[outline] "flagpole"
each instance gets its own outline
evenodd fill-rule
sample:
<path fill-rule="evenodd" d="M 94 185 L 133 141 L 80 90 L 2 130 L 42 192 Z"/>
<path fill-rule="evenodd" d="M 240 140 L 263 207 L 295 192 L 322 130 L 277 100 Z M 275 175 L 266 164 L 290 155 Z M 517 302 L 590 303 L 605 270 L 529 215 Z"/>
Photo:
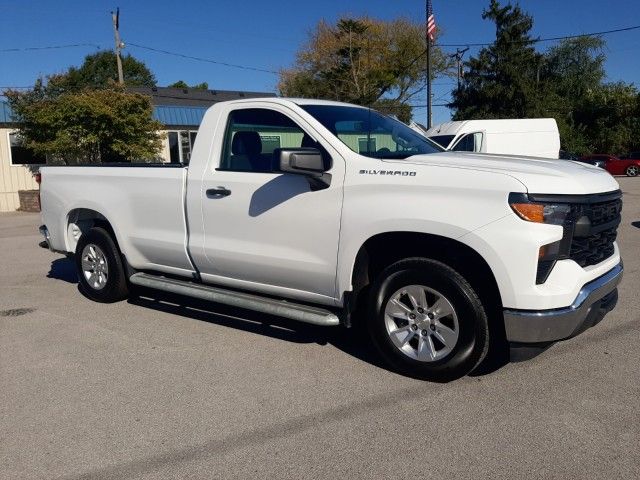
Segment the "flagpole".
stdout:
<path fill-rule="evenodd" d="M 432 124 L 432 106 L 431 83 L 431 44 L 429 28 L 429 17 L 431 13 L 431 9 L 430 0 L 426 0 L 427 2 L 425 26 L 426 49 L 427 75 L 427 84 L 426 82 L 427 90 L 427 129 L 431 128 Z"/>
<path fill-rule="evenodd" d="M 427 117 L 427 129 L 431 128 L 432 124 L 432 105 L 431 82 L 431 60 L 430 58 L 431 42 L 428 36 L 427 39 L 426 55 L 427 67 Z"/>

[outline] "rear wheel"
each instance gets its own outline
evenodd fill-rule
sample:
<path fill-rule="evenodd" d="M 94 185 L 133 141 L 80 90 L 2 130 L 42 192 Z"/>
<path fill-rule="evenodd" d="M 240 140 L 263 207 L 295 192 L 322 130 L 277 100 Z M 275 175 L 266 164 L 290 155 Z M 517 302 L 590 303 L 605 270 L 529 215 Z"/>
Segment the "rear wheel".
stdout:
<path fill-rule="evenodd" d="M 443 263 L 423 258 L 411 258 L 394 263 L 383 271 L 373 285 L 371 291 L 368 319 L 368 329 L 373 343 L 385 360 L 398 372 L 414 377 L 434 381 L 449 381 L 465 375 L 472 371 L 485 357 L 489 346 L 489 336 L 487 315 L 475 291 L 459 273 Z"/>
<path fill-rule="evenodd" d="M 627 176 L 632 177 L 633 177 L 637 176 L 640 172 L 640 167 L 637 165 L 632 165 L 628 166 L 625 172 Z"/>
<path fill-rule="evenodd" d="M 104 228 L 94 227 L 80 237 L 77 245 L 75 259 L 80 286 L 84 294 L 94 301 L 105 303 L 109 303 L 122 300 L 127 297 L 128 291 L 125 272 L 119 249 L 110 235 Z"/>

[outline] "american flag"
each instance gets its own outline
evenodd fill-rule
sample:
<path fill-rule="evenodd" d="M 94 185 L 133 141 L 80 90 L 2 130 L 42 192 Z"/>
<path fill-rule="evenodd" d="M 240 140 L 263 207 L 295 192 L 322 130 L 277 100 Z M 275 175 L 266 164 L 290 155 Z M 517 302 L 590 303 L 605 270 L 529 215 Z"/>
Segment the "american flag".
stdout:
<path fill-rule="evenodd" d="M 429 40 L 433 41 L 434 39 L 436 28 L 435 18 L 433 12 L 432 4 L 431 0 L 426 0 L 426 19 L 427 17 L 426 24 L 426 30 L 427 36 Z"/>

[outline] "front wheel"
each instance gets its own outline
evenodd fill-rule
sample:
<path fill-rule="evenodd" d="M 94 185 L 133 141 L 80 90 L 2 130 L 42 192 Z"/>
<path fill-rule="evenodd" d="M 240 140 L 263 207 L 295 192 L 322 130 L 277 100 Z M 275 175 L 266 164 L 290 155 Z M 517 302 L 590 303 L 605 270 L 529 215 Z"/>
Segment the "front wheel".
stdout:
<path fill-rule="evenodd" d="M 125 272 L 119 249 L 110 235 L 104 228 L 94 227 L 80 237 L 76 249 L 75 260 L 80 285 L 83 292 L 86 296 L 95 301 L 105 303 L 120 301 L 127 297 L 128 291 Z"/>
<path fill-rule="evenodd" d="M 632 177 L 633 177 L 637 176 L 640 172 L 640 167 L 637 165 L 632 165 L 628 166 L 625 172 L 627 176 Z"/>
<path fill-rule="evenodd" d="M 444 263 L 424 258 L 410 258 L 392 264 L 382 272 L 372 286 L 369 305 L 368 328 L 373 343 L 382 356 L 395 370 L 412 377 L 435 381 L 450 381 L 470 373 L 485 357 L 489 346 L 489 333 L 487 316 L 480 300 L 473 288 L 459 273 Z"/>

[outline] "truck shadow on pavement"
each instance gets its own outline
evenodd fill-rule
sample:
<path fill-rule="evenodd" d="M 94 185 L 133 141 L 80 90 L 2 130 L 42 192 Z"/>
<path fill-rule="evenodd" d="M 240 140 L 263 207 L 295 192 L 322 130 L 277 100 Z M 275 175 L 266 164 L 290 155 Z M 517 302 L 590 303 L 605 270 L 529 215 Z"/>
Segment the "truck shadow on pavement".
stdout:
<path fill-rule="evenodd" d="M 635 222 L 631 222 L 631 225 L 637 228 L 640 228 L 640 221 L 633 221 Z"/>
<path fill-rule="evenodd" d="M 46 277 L 61 280 L 70 283 L 77 284 L 78 280 L 75 265 L 73 259 L 65 257 L 52 261 L 50 269 Z"/>
<path fill-rule="evenodd" d="M 331 345 L 341 351 L 359 360 L 385 370 L 393 372 L 388 366 L 381 361 L 368 340 L 368 336 L 363 327 L 355 326 L 349 329 L 342 327 L 322 327 L 295 321 L 284 318 L 195 299 L 174 294 L 136 287 L 127 301 L 131 304 L 200 321 L 266 336 L 294 343 L 314 343 L 320 345 Z M 510 362 L 501 352 L 493 354 L 490 349 L 490 354 L 485 362 L 470 375 L 475 376 L 482 376 L 498 370 Z"/>
<path fill-rule="evenodd" d="M 341 327 L 322 327 L 295 321 L 284 318 L 209 302 L 144 288 L 136 287 L 127 303 L 196 320 L 270 337 L 294 343 L 314 343 L 320 345 L 332 345 L 342 351 L 360 360 L 388 370 L 386 366 L 377 360 L 376 356 L 363 339 L 364 332 L 354 328 L 348 329 Z"/>
<path fill-rule="evenodd" d="M 290 320 L 284 318 L 204 301 L 169 293 L 135 286 L 128 301 L 130 304 L 192 319 L 274 338 L 294 343 L 314 343 L 320 345 L 331 345 L 353 357 L 385 370 L 391 371 L 379 358 L 368 341 L 368 336 L 363 327 L 355 327 L 348 329 L 341 327 L 322 327 Z M 74 262 L 71 258 L 63 257 L 53 261 L 47 277 L 78 285 L 78 280 Z M 475 371 L 471 376 L 482 376 L 498 370 L 509 362 L 502 354 L 488 359 L 481 368 Z M 78 288 L 83 295 L 82 289 Z"/>

